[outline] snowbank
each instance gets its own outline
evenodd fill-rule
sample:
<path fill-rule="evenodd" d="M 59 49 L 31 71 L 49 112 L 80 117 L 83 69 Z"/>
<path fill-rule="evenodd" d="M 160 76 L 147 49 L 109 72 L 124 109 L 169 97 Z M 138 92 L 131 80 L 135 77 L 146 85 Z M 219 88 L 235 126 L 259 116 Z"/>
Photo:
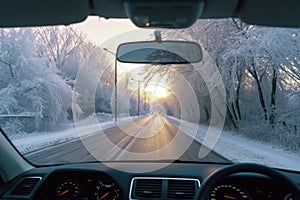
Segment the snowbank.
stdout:
<path fill-rule="evenodd" d="M 268 144 L 261 142 L 252 140 L 248 138 L 238 135 L 234 132 L 226 131 L 222 131 L 221 137 L 219 139 L 213 150 L 219 154 L 229 159 L 234 162 L 250 162 L 268 165 L 268 166 L 280 168 L 284 168 L 292 170 L 300 171 L 300 155 L 289 151 L 278 148 L 272 147 Z M 194 129 L 198 126 L 198 131 L 195 139 L 199 142 L 202 143 L 207 132 L 208 127 L 203 125 L 199 125 L 185 121 L 172 117 L 168 117 L 173 124 L 178 127 L 181 121 L 181 130 L 186 134 L 191 136 L 190 130 Z"/>
<path fill-rule="evenodd" d="M 54 145 L 55 145 L 71 141 L 80 138 L 76 128 L 73 124 L 69 124 L 67 128 L 61 131 L 53 132 L 37 132 L 28 134 L 24 133 L 19 137 L 11 138 L 12 142 L 20 152 L 20 153 L 25 154 Z M 101 118 L 101 122 L 93 125 L 89 125 L 84 127 L 84 134 L 87 135 L 93 134 L 97 131 L 102 130 L 116 126 L 116 124 L 110 116 L 106 118 Z M 138 117 L 124 117 L 118 119 L 118 125 L 125 123 Z M 80 121 L 79 124 L 81 127 L 85 124 L 91 124 L 85 122 L 90 120 L 87 117 L 87 119 Z M 81 132 L 81 136 L 83 136 L 82 134 Z"/>

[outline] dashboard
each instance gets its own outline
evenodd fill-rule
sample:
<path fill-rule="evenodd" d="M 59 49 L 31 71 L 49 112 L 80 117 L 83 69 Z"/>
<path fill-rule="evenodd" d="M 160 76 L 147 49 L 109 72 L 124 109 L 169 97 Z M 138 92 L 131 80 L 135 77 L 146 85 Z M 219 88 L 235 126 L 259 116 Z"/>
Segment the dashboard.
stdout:
<path fill-rule="evenodd" d="M 115 200 L 120 199 L 120 190 L 119 186 L 111 177 L 106 174 L 99 172 L 86 171 L 74 170 L 59 170 L 52 174 L 45 182 L 34 199 L 45 200 L 55 199 L 60 200 L 67 199 L 94 200 Z"/>
<path fill-rule="evenodd" d="M 145 168 L 150 165 L 159 165 L 155 163 L 139 162 L 116 162 L 109 165 L 114 167 L 109 167 L 104 163 L 99 163 L 71 164 L 56 166 L 38 167 L 27 172 L 17 177 L 13 180 L 0 186 L 0 200 L 16 200 L 20 199 L 33 200 L 66 200 L 70 199 L 79 200 L 95 200 L 140 199 L 193 199 L 204 180 L 213 172 L 225 166 L 220 164 L 173 163 L 164 168 L 156 171 L 144 173 L 131 173 L 127 170 L 134 165 L 136 167 Z M 251 199 L 279 199 L 286 200 L 295 199 L 290 196 L 288 189 L 281 183 L 272 181 L 270 178 L 263 175 L 252 173 L 237 173 L 229 177 L 224 180 L 220 180 L 209 193 L 209 199 L 242 199 L 246 200 Z M 300 181 L 300 174 L 287 171 L 279 171 L 299 185 Z"/>

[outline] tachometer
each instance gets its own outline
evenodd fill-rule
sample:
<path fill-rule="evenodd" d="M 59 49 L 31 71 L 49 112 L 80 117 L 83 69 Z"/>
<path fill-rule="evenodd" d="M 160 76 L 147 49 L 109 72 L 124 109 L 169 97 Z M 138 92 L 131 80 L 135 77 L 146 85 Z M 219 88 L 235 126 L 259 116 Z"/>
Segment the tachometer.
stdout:
<path fill-rule="evenodd" d="M 292 194 L 290 193 L 288 194 L 284 197 L 284 200 L 293 200 Z"/>
<path fill-rule="evenodd" d="M 95 188 L 94 196 L 96 200 L 118 200 L 120 196 L 120 191 L 117 185 L 113 182 L 107 182 L 107 183 L 102 181 L 98 181 Z"/>
<path fill-rule="evenodd" d="M 249 200 L 251 199 L 247 192 L 240 188 L 229 184 L 224 184 L 216 186 L 211 192 L 210 197 L 211 200 L 221 200 L 219 199 L 228 200 Z"/>
<path fill-rule="evenodd" d="M 62 181 L 56 188 L 56 198 L 59 199 L 79 199 L 81 194 L 81 189 L 79 185 L 75 182 L 70 179 L 68 180 Z"/>

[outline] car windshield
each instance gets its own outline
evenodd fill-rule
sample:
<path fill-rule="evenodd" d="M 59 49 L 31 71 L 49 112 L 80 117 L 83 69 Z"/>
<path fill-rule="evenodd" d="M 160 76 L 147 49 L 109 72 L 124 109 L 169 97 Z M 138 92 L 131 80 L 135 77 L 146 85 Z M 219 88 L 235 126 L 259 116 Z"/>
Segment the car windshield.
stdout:
<path fill-rule="evenodd" d="M 23 156 L 35 165 L 45 165 L 99 161 L 104 162 L 110 161 L 177 162 L 208 163 L 254 162 L 278 168 L 300 171 L 300 33 L 300 29 L 263 27 L 246 24 L 237 19 L 216 19 L 198 20 L 192 27 L 185 29 L 138 29 L 128 20 L 108 20 L 96 17 L 90 17 L 85 21 L 75 25 L 20 28 L 0 28 L 0 126 L 4 133 Z M 158 31 L 163 41 L 167 40 L 196 42 L 201 46 L 203 57 L 200 62 L 188 64 L 144 64 L 123 63 L 116 60 L 117 47 L 122 43 L 157 40 Z"/>

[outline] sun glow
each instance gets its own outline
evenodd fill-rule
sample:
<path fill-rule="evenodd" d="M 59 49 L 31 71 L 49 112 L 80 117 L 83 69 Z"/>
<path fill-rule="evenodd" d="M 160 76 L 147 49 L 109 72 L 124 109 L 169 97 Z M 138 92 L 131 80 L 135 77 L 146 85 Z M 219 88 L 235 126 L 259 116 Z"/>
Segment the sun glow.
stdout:
<path fill-rule="evenodd" d="M 165 88 L 161 86 L 157 85 L 148 85 L 145 89 L 145 90 L 150 96 L 150 98 L 154 100 L 155 99 L 166 98 L 168 95 L 168 90 Z"/>

